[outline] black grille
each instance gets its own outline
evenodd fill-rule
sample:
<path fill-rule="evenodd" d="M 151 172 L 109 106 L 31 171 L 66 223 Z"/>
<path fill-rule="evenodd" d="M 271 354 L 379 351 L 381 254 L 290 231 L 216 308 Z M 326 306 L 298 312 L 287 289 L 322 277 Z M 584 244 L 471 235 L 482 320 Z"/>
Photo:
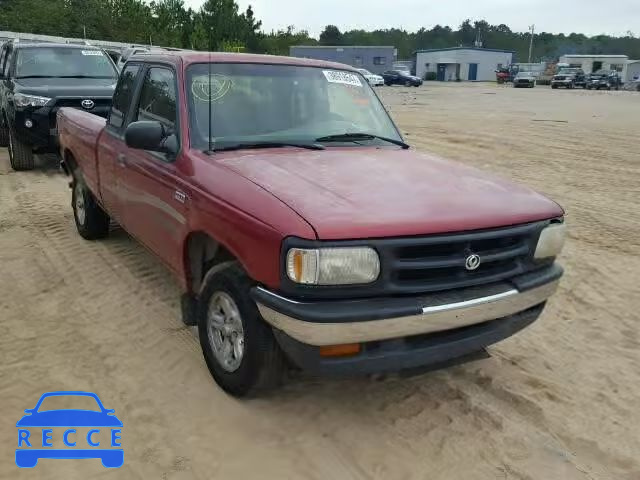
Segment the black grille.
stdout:
<path fill-rule="evenodd" d="M 335 287 L 329 286 L 306 286 L 293 283 L 286 277 L 286 266 L 282 265 L 282 292 L 291 296 L 305 298 L 361 298 L 382 295 L 418 295 L 422 293 L 435 292 L 499 282 L 546 265 L 533 260 L 533 254 L 541 231 L 550 221 L 543 221 L 519 226 L 454 234 L 346 241 L 320 242 L 289 238 L 283 243 L 283 259 L 290 247 L 312 248 L 368 245 L 375 248 L 380 257 L 381 268 L 379 278 L 372 284 Z M 466 269 L 466 259 L 472 254 L 480 255 L 480 266 L 474 270 Z"/>
<path fill-rule="evenodd" d="M 499 280 L 525 272 L 539 233 L 538 229 L 530 226 L 457 235 L 436 236 L 397 240 L 395 245 L 384 249 L 385 263 L 389 267 L 386 273 L 389 282 L 393 289 L 398 291 L 411 290 L 423 292 L 462 287 Z M 466 258 L 473 254 L 480 255 L 480 266 L 473 271 L 466 268 Z"/>

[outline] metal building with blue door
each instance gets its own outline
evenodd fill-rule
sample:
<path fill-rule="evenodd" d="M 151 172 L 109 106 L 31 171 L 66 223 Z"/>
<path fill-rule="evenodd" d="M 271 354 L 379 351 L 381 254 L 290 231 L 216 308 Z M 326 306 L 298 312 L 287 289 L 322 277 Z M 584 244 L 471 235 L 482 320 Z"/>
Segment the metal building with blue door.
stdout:
<path fill-rule="evenodd" d="M 342 63 L 356 67 L 365 69 L 373 73 L 379 74 L 389 70 L 393 69 L 393 64 L 396 59 L 396 49 L 392 46 L 294 46 L 290 47 L 290 56 L 294 57 L 315 59 Z"/>
<path fill-rule="evenodd" d="M 415 61 L 416 76 L 425 79 L 427 72 L 435 72 L 437 80 L 446 81 L 495 81 L 496 77 L 495 71 L 499 68 L 513 63 L 514 51 L 472 47 L 454 47 L 452 48 L 417 50 L 414 55 Z"/>

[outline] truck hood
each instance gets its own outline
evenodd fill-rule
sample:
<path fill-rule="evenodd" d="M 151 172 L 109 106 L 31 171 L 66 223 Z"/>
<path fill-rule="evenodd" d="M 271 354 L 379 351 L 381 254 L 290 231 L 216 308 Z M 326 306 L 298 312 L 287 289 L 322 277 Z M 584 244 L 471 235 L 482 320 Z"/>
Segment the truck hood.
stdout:
<path fill-rule="evenodd" d="M 72 97 L 76 98 L 83 97 L 112 97 L 117 79 L 85 78 L 24 78 L 15 80 L 16 92 L 41 96 L 52 98 L 63 97 Z"/>
<path fill-rule="evenodd" d="M 313 151 L 292 149 L 252 151 L 241 156 L 220 158 L 224 165 L 270 192 L 302 216 L 315 230 L 319 239 L 350 239 L 429 234 L 481 229 L 519 224 L 562 216 L 564 212 L 555 202 L 529 189 L 492 176 L 473 168 L 431 155 L 420 154 L 411 150 L 397 150 L 393 148 L 342 148 L 332 147 L 322 151 Z"/>

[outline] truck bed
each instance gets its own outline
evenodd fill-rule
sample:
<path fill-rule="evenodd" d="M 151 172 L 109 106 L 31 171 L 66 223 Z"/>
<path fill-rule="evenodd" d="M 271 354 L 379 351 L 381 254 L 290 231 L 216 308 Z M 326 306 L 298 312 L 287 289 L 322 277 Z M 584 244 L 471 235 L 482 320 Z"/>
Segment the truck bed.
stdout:
<path fill-rule="evenodd" d="M 68 162 L 67 157 L 71 155 L 76 164 L 82 164 L 83 177 L 88 187 L 94 192 L 99 192 L 96 148 L 99 137 L 106 126 L 106 119 L 88 112 L 72 108 L 61 108 L 57 114 L 57 126 L 58 130 L 61 156 L 68 166 L 73 168 L 73 162 Z"/>

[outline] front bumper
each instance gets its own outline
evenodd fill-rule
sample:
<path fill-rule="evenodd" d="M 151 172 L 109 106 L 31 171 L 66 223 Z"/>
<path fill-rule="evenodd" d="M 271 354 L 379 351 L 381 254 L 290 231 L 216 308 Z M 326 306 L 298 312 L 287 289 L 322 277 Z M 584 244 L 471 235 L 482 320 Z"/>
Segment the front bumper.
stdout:
<path fill-rule="evenodd" d="M 56 121 L 56 114 L 59 107 L 53 106 L 44 106 L 46 107 L 34 108 L 29 107 L 25 109 L 16 110 L 12 125 L 17 139 L 23 143 L 32 146 L 36 151 L 50 153 L 57 152 L 58 148 L 58 135 Z M 97 106 L 91 110 L 84 110 L 103 117 L 108 115 L 110 108 L 103 106 Z M 28 128 L 25 124 L 27 120 L 31 120 L 32 126 Z"/>
<path fill-rule="evenodd" d="M 273 328 L 281 346 L 293 361 L 303 368 L 319 371 L 330 370 L 339 362 L 347 362 L 358 371 L 377 371 L 402 369 L 447 360 L 480 350 L 487 346 L 511 335 L 532 322 L 539 316 L 546 301 L 556 291 L 563 269 L 555 264 L 547 268 L 488 286 L 468 288 L 414 297 L 382 298 L 354 300 L 300 302 L 285 298 L 260 287 L 255 288 L 252 293 L 262 316 Z M 319 346 L 361 343 L 364 349 L 360 354 L 348 359 L 329 359 L 320 357 Z M 379 358 L 382 350 L 384 361 Z"/>

